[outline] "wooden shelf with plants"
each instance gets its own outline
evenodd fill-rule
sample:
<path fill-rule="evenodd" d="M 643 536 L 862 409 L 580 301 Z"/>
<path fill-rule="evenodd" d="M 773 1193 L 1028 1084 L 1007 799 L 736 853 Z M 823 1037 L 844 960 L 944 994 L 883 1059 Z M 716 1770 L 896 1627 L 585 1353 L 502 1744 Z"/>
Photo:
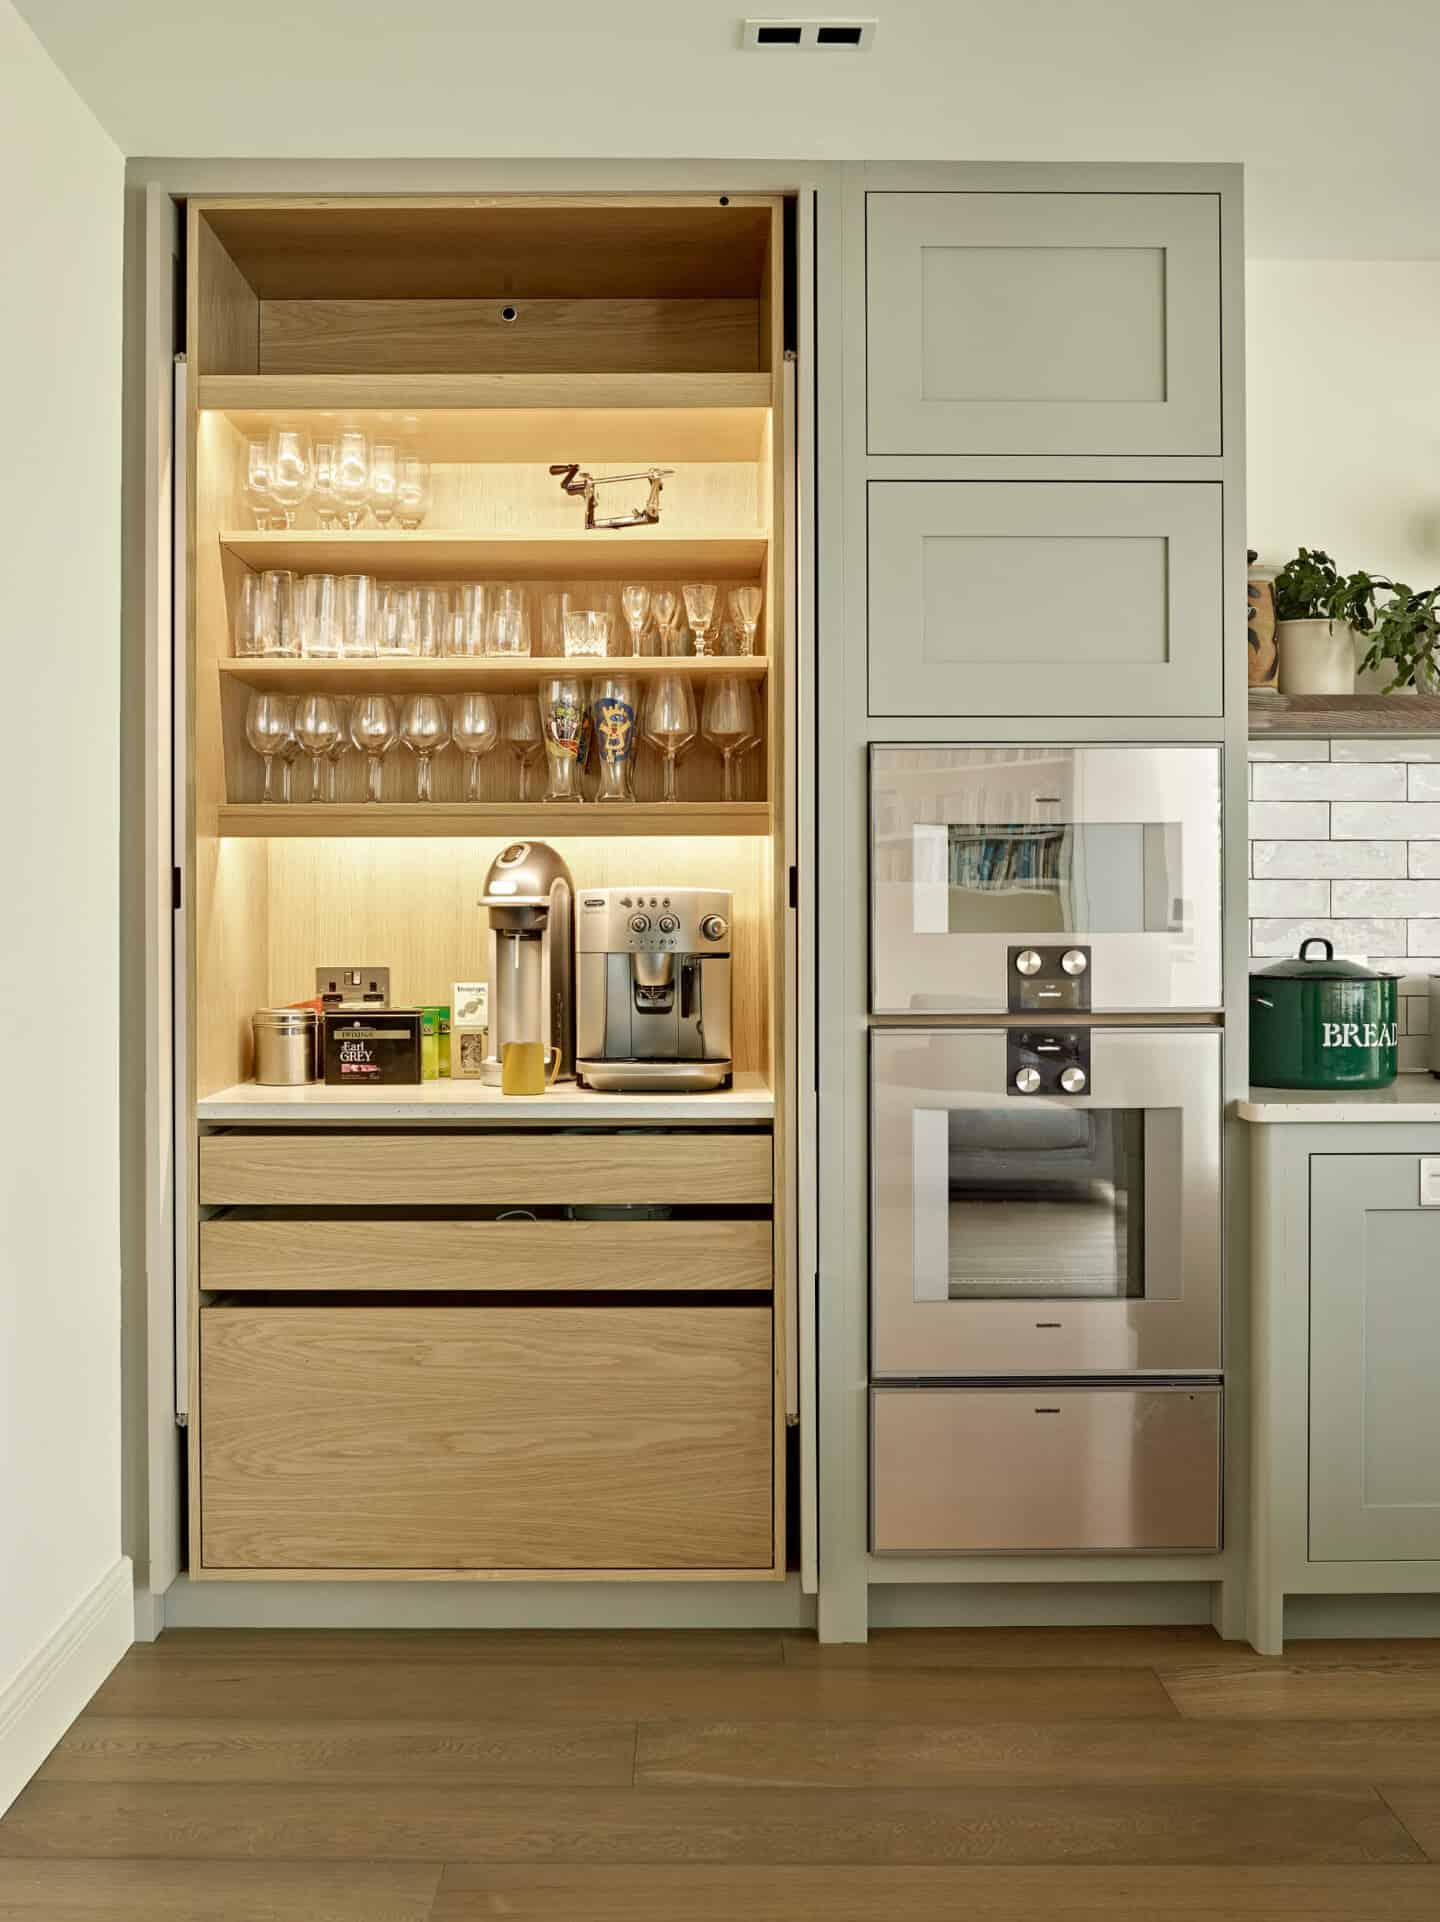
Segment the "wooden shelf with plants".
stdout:
<path fill-rule="evenodd" d="M 1357 695 L 1267 696 L 1250 698 L 1249 729 L 1252 736 L 1318 736 L 1341 735 L 1380 737 L 1440 733 L 1440 697 L 1412 695 Z"/>

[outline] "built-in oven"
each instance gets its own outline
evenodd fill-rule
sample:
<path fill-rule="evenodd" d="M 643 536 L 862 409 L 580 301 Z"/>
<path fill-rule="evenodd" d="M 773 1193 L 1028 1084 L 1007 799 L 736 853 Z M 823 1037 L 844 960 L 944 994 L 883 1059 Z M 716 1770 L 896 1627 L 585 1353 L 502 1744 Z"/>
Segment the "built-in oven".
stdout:
<path fill-rule="evenodd" d="M 875 745 L 871 750 L 871 993 L 876 1014 L 1022 1013 L 1080 1017 L 1089 1012 L 1211 1011 L 1221 1007 L 1221 755 L 1216 745 Z"/>
<path fill-rule="evenodd" d="M 871 1037 L 871 1233 L 872 1377 L 879 1381 L 1021 1376 L 1056 1378 L 1217 1372 L 1221 1362 L 1221 1037 L 1217 1030 L 1022 1023 L 1000 1028 L 874 1030 Z"/>

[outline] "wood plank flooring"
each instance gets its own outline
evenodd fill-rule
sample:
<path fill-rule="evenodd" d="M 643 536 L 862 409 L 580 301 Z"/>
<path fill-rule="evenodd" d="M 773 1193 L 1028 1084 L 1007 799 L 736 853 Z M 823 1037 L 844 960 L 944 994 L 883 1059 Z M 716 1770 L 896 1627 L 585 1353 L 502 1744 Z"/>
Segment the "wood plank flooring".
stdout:
<path fill-rule="evenodd" d="M 845 1650 L 772 1634 L 173 1632 L 130 1653 L 0 1824 L 0 1922 L 607 1922 L 1035 1922 L 1161 1922 L 1433 1922 L 1440 1917 L 1440 1643 L 1300 1643 L 1272 1662 L 1201 1630 L 895 1631 Z"/>

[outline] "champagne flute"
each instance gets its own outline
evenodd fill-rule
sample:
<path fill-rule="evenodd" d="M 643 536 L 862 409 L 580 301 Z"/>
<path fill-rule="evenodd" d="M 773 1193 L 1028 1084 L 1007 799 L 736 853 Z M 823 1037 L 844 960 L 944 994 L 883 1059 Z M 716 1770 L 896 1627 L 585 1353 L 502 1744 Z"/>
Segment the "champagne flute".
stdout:
<path fill-rule="evenodd" d="M 332 440 L 315 443 L 313 455 L 314 483 L 311 500 L 316 513 L 318 526 L 323 530 L 333 530 L 338 527 L 340 510 L 334 491 L 335 446 Z"/>
<path fill-rule="evenodd" d="M 757 738 L 753 694 L 749 684 L 727 675 L 714 680 L 705 693 L 702 730 L 706 740 L 722 754 L 724 769 L 724 798 L 727 802 L 735 800 L 734 760 L 754 745 Z"/>
<path fill-rule="evenodd" d="M 624 584 L 621 589 L 621 604 L 625 620 L 630 632 L 632 655 L 639 656 L 643 653 L 642 640 L 649 621 L 651 606 L 651 590 L 647 584 Z"/>
<path fill-rule="evenodd" d="M 452 703 L 451 736 L 457 749 L 468 758 L 466 798 L 470 802 L 480 801 L 480 760 L 495 749 L 499 733 L 494 703 L 490 696 L 481 692 L 473 691 L 457 695 Z"/>
<path fill-rule="evenodd" d="M 400 721 L 400 739 L 417 757 L 417 801 L 427 803 L 433 801 L 432 780 L 432 756 L 446 746 L 450 738 L 450 720 L 443 701 L 437 695 L 413 695 L 405 702 Z"/>
<path fill-rule="evenodd" d="M 264 782 L 263 799 L 266 804 L 274 804 L 277 800 L 274 781 L 274 759 L 291 737 L 293 706 L 290 697 L 274 693 L 258 691 L 251 694 L 246 713 L 246 738 L 253 751 L 262 758 L 264 765 Z"/>
<path fill-rule="evenodd" d="M 757 585 L 750 584 L 733 588 L 730 597 L 732 611 L 741 631 L 739 652 L 743 656 L 753 656 L 755 649 L 755 639 L 763 598 L 762 589 Z"/>
<path fill-rule="evenodd" d="M 682 588 L 686 614 L 694 636 L 694 650 L 697 657 L 709 654 L 708 632 L 714 617 L 717 589 L 714 584 L 686 584 Z"/>
<path fill-rule="evenodd" d="M 672 586 L 656 586 L 652 596 L 652 607 L 660 638 L 659 652 L 663 655 L 674 656 L 680 653 L 679 631 L 681 612 L 681 597 Z"/>
<path fill-rule="evenodd" d="M 377 441 L 371 444 L 369 474 L 371 512 L 378 527 L 388 527 L 395 515 L 397 500 L 398 470 L 397 450 L 392 442 Z"/>
<path fill-rule="evenodd" d="M 368 443 L 364 432 L 354 429 L 344 429 L 337 433 L 331 484 L 342 528 L 354 530 L 363 519 L 370 496 L 370 467 Z"/>
<path fill-rule="evenodd" d="M 300 697 L 296 704 L 294 731 L 298 745 L 312 758 L 311 803 L 322 800 L 322 762 L 327 761 L 341 739 L 341 719 L 335 700 L 328 695 L 311 693 Z"/>
<path fill-rule="evenodd" d="M 268 529 L 274 508 L 269 482 L 269 448 L 267 440 L 252 439 L 247 442 L 246 475 L 243 491 L 245 502 L 254 517 L 257 532 Z"/>
<path fill-rule="evenodd" d="M 351 733 L 356 746 L 367 757 L 367 802 L 381 802 L 383 790 L 383 758 L 393 747 L 400 733 L 393 701 L 385 694 L 357 697 L 352 710 Z"/>
<path fill-rule="evenodd" d="M 519 801 L 524 803 L 530 800 L 530 769 L 544 749 L 544 736 L 538 700 L 532 694 L 522 694 L 514 697 L 507 703 L 504 716 L 504 738 L 516 756 L 519 772 Z"/>
<path fill-rule="evenodd" d="M 646 704 L 644 730 L 646 741 L 664 757 L 663 799 L 670 803 L 677 799 L 676 772 L 677 759 L 690 745 L 696 734 L 696 714 L 693 692 L 687 680 L 680 675 L 666 675 L 653 682 Z"/>
<path fill-rule="evenodd" d="M 412 531 L 420 526 L 429 510 L 431 502 L 431 480 L 429 463 L 412 455 L 401 455 L 397 464 L 395 507 L 396 515 L 402 529 Z"/>
<path fill-rule="evenodd" d="M 283 527 L 293 527 L 296 513 L 310 497 L 314 484 L 314 471 L 309 432 L 277 428 L 271 431 L 268 447 L 269 487 L 272 500 L 280 515 Z"/>

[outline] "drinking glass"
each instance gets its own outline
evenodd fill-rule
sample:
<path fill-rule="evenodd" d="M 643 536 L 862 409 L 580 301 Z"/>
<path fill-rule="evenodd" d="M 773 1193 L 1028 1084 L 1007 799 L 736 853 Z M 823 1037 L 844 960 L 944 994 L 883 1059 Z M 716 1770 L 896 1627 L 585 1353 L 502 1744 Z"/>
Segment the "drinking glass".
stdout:
<path fill-rule="evenodd" d="M 332 696 L 338 717 L 340 732 L 326 759 L 325 780 L 325 801 L 334 805 L 339 799 L 339 770 L 345 754 L 354 748 L 351 726 L 352 720 L 352 702 L 348 697 Z"/>
<path fill-rule="evenodd" d="M 540 589 L 536 596 L 540 610 L 541 654 L 548 657 L 563 656 L 565 651 L 564 636 L 564 615 L 568 601 L 568 594 L 565 590 Z"/>
<path fill-rule="evenodd" d="M 289 570 L 266 570 L 259 575 L 256 630 L 259 641 L 258 653 L 267 656 L 296 656 L 300 650 L 295 611 L 294 576 Z"/>
<path fill-rule="evenodd" d="M 676 774 L 677 759 L 693 741 L 696 731 L 696 713 L 693 692 L 687 680 L 678 675 L 666 675 L 653 682 L 645 707 L 644 734 L 646 741 L 664 757 L 663 799 L 670 803 L 677 799 Z"/>
<path fill-rule="evenodd" d="M 364 432 L 346 428 L 337 434 L 331 485 L 341 526 L 349 531 L 359 527 L 370 499 L 370 476 L 369 447 Z"/>
<path fill-rule="evenodd" d="M 267 440 L 252 439 L 247 442 L 246 475 L 243 491 L 246 504 L 254 516 L 256 529 L 262 531 L 268 528 L 275 505 L 269 487 L 269 448 Z"/>
<path fill-rule="evenodd" d="M 585 695 L 585 682 L 576 676 L 556 676 L 541 680 L 539 692 L 548 774 L 545 802 L 579 802 L 584 799 L 579 776 L 589 754 L 590 718 Z"/>
<path fill-rule="evenodd" d="M 234 652 L 237 657 L 250 657 L 262 653 L 259 624 L 260 604 L 260 576 L 247 568 L 239 581 L 234 634 Z"/>
<path fill-rule="evenodd" d="M 338 527 L 340 508 L 334 492 L 335 444 L 331 441 L 322 441 L 315 444 L 313 452 L 314 483 L 311 500 L 316 513 L 318 525 L 322 530 L 333 530 Z"/>
<path fill-rule="evenodd" d="M 702 727 L 705 739 L 722 754 L 724 769 L 724 800 L 736 800 L 734 761 L 755 745 L 758 738 L 753 692 L 749 684 L 731 676 L 723 676 L 712 682 L 705 694 Z"/>
<path fill-rule="evenodd" d="M 749 657 L 754 654 L 756 632 L 763 599 L 762 589 L 757 585 L 744 585 L 732 589 L 730 597 L 732 611 L 741 631 L 739 654 Z"/>
<path fill-rule="evenodd" d="M 322 800 L 322 762 L 326 761 L 341 739 L 341 718 L 333 697 L 312 693 L 301 696 L 296 703 L 294 722 L 294 735 L 301 749 L 312 758 L 312 773 L 310 799 L 312 803 Z"/>
<path fill-rule="evenodd" d="M 432 756 L 443 750 L 450 738 L 450 720 L 444 703 L 437 695 L 413 695 L 405 702 L 400 719 L 400 738 L 417 757 L 417 801 L 424 803 L 432 802 Z"/>
<path fill-rule="evenodd" d="M 357 574 L 340 577 L 338 585 L 340 609 L 339 630 L 340 653 L 347 658 L 372 658 L 378 652 L 378 585 L 373 577 Z"/>
<path fill-rule="evenodd" d="M 428 514 L 431 502 L 431 480 L 429 463 L 414 456 L 402 455 L 397 464 L 395 511 L 401 527 L 407 530 L 417 529 Z"/>
<path fill-rule="evenodd" d="M 274 782 L 274 758 L 291 738 L 293 719 L 293 704 L 290 697 L 274 693 L 257 691 L 251 694 L 246 713 L 246 738 L 252 749 L 264 762 L 264 803 L 273 804 L 277 799 Z"/>
<path fill-rule="evenodd" d="M 271 431 L 268 450 L 269 488 L 273 504 L 279 512 L 284 528 L 293 527 L 296 512 L 310 497 L 314 484 L 314 471 L 309 433 L 304 431 L 277 428 Z"/>
<path fill-rule="evenodd" d="M 331 573 L 303 576 L 298 584 L 299 651 L 308 658 L 338 658 L 342 651 L 341 639 L 342 635 L 341 581 Z"/>
<path fill-rule="evenodd" d="M 694 650 L 697 657 L 709 654 L 708 632 L 714 616 L 717 588 L 712 584 L 685 584 L 682 589 L 687 618 L 694 636 Z"/>
<path fill-rule="evenodd" d="M 522 804 L 530 800 L 530 770 L 544 748 L 544 736 L 539 706 L 535 696 L 528 694 L 514 696 L 506 705 L 504 719 L 504 738 L 515 754 L 519 770 L 518 798 Z"/>
<path fill-rule="evenodd" d="M 652 594 L 652 607 L 660 639 L 659 653 L 668 656 L 678 655 L 681 650 L 679 635 L 681 608 L 680 594 L 671 586 L 657 586 Z"/>
<path fill-rule="evenodd" d="M 651 607 L 651 590 L 647 584 L 624 584 L 621 589 L 621 604 L 625 619 L 630 632 L 632 655 L 639 656 L 643 653 L 642 640 L 649 622 Z"/>
<path fill-rule="evenodd" d="M 466 797 L 471 803 L 480 801 L 480 760 L 495 748 L 499 733 L 494 701 L 482 692 L 468 692 L 455 696 L 452 706 L 451 735 L 455 745 L 468 759 Z"/>
<path fill-rule="evenodd" d="M 377 651 L 380 655 L 413 657 L 418 653 L 417 612 L 414 585 L 403 582 L 387 582 L 379 588 L 379 612 L 377 638 Z"/>
<path fill-rule="evenodd" d="M 599 761 L 600 786 L 596 799 L 602 803 L 632 803 L 636 800 L 631 779 L 636 747 L 636 725 L 640 683 L 633 676 L 611 675 L 599 679 L 594 685 L 591 708 Z"/>
<path fill-rule="evenodd" d="M 496 583 L 491 590 L 491 609 L 488 653 L 498 657 L 529 657 L 531 646 L 527 594 L 523 587 L 515 584 Z"/>
<path fill-rule="evenodd" d="M 385 694 L 357 697 L 352 708 L 351 733 L 356 747 L 367 756 L 367 802 L 378 802 L 382 800 L 383 758 L 393 747 L 400 733 L 394 704 Z"/>
<path fill-rule="evenodd" d="M 279 746 L 278 754 L 281 764 L 281 790 L 280 799 L 283 804 L 288 805 L 293 801 L 292 782 L 292 772 L 294 764 L 301 756 L 303 751 L 295 734 L 292 720 L 291 732 Z"/>
<path fill-rule="evenodd" d="M 463 583 L 456 589 L 451 632 L 450 653 L 462 657 L 479 657 L 486 653 L 489 589 L 486 583 Z"/>
<path fill-rule="evenodd" d="M 376 441 L 371 446 L 369 471 L 370 507 L 377 527 L 388 527 L 396 513 L 398 474 L 397 449 L 392 442 Z"/>
<path fill-rule="evenodd" d="M 450 588 L 444 584 L 418 584 L 413 590 L 415 614 L 416 653 L 423 658 L 437 658 L 444 654 L 451 643 L 451 624 L 452 600 Z"/>
<path fill-rule="evenodd" d="M 567 607 L 564 615 L 565 655 L 570 658 L 594 658 L 607 656 L 610 623 L 608 614 L 594 610 L 572 610 Z"/>

